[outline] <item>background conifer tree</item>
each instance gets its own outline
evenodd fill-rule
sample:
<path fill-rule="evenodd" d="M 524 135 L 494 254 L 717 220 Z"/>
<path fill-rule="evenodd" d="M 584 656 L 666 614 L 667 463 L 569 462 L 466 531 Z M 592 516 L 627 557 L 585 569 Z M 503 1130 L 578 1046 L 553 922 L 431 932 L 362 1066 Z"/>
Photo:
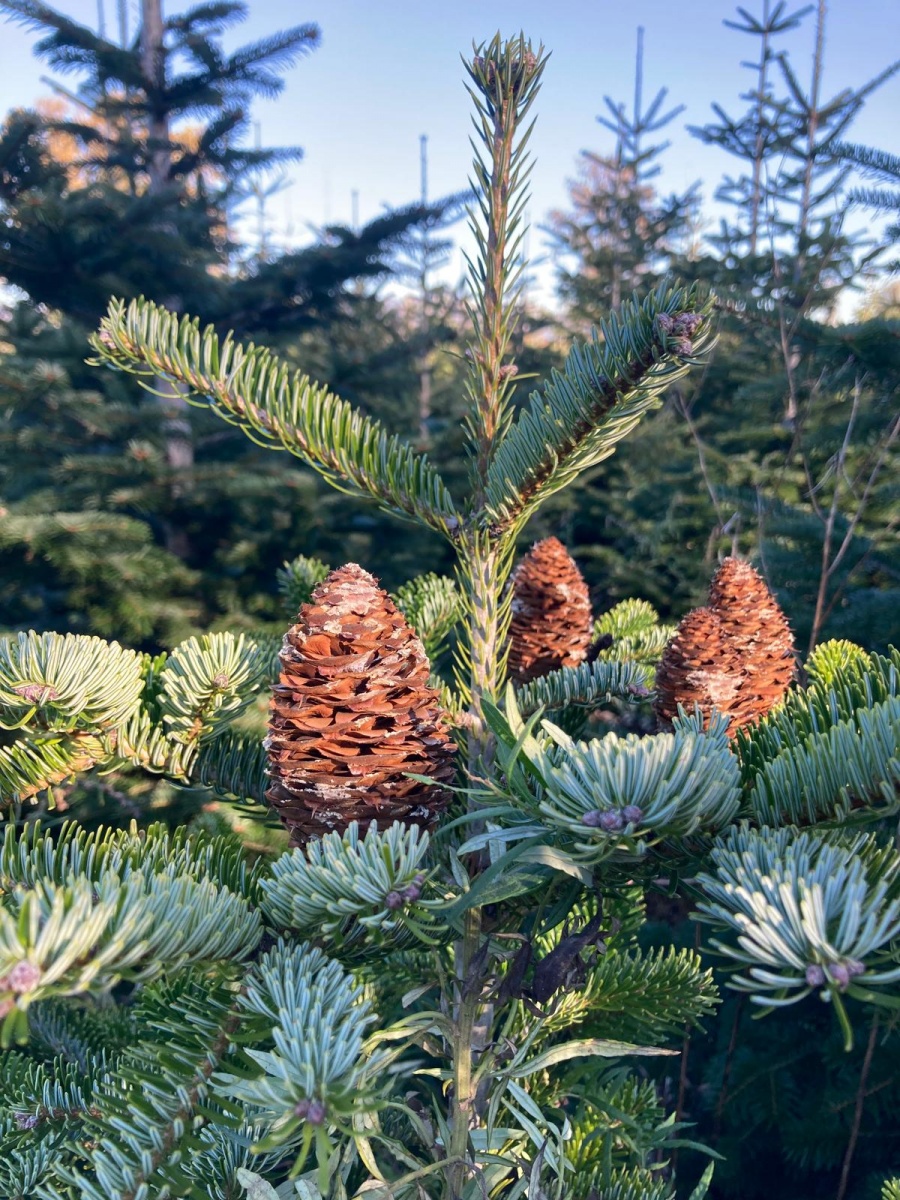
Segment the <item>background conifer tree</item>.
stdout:
<path fill-rule="evenodd" d="M 654 287 L 684 253 L 698 215 L 698 184 L 681 195 L 662 196 L 657 189 L 661 158 L 670 143 L 648 141 L 683 112 L 683 104 L 664 110 L 669 89 L 662 88 L 647 105 L 643 91 L 643 28 L 638 28 L 634 96 L 630 113 L 625 103 L 603 97 L 608 114 L 596 120 L 615 137 L 614 151 L 606 156 L 583 150 L 580 177 L 569 185 L 572 210 L 550 215 L 554 239 L 564 256 L 559 278 L 560 294 L 572 319 L 587 325 L 595 324 L 611 309 L 615 309 L 636 289 Z"/>
<path fill-rule="evenodd" d="M 855 194 L 842 141 L 869 95 L 898 69 L 895 63 L 864 84 L 827 99 L 822 96 L 826 12 L 824 5 L 791 12 L 784 4 L 764 5 L 758 15 L 742 9 L 731 27 L 756 41 L 746 110 L 736 118 L 716 104 L 714 121 L 693 131 L 710 144 L 721 146 L 740 167 L 718 190 L 719 200 L 733 206 L 734 219 L 725 219 L 706 251 L 677 266 L 687 277 L 706 279 L 721 299 L 720 341 L 706 372 L 673 392 L 646 432 L 665 468 L 648 478 L 645 456 L 625 447 L 573 503 L 571 534 L 592 586 L 614 600 L 636 590 L 670 617 L 701 601 L 705 571 L 721 552 L 756 553 L 805 644 L 867 627 L 874 645 L 885 647 L 900 636 L 896 620 L 897 532 L 889 513 L 897 503 L 895 398 L 898 381 L 894 330 L 881 320 L 840 327 L 835 306 L 846 285 L 876 266 L 878 245 L 841 225 L 834 196 Z M 798 27 L 810 30 L 814 52 L 809 86 L 803 84 L 778 39 Z M 603 281 L 592 285 L 589 254 L 582 248 L 582 288 L 602 296 Z M 618 509 L 616 497 L 628 494 L 628 512 Z"/>
<path fill-rule="evenodd" d="M 246 144 L 252 99 L 280 92 L 285 71 L 319 42 L 315 25 L 298 25 L 228 54 L 222 36 L 246 14 L 241 3 L 224 3 L 165 16 L 157 0 L 146 0 L 141 24 L 113 41 L 40 2 L 9 0 L 0 9 L 39 33 L 37 51 L 53 70 L 77 77 L 77 90 L 61 109 L 12 112 L 0 137 L 0 273 L 28 295 L 8 314 L 0 356 L 1 426 L 5 474 L 0 495 L 9 515 L 0 545 L 7 587 L 0 601 L 0 622 L 8 627 L 96 629 L 155 646 L 172 643 L 225 614 L 230 625 L 258 626 L 280 614 L 273 583 L 278 565 L 304 548 L 330 555 L 346 536 L 379 539 L 336 506 L 323 518 L 316 482 L 287 460 L 273 460 L 171 394 L 161 402 L 84 367 L 87 334 L 112 292 L 150 297 L 267 344 L 293 345 L 352 386 L 354 400 L 369 406 L 388 394 L 409 395 L 420 349 L 405 344 L 403 326 L 372 292 L 394 270 L 419 221 L 436 231 L 459 210 L 460 198 L 383 214 L 361 229 L 329 226 L 310 248 L 248 259 L 236 238 L 235 211 L 254 183 L 300 155 L 298 148 L 272 149 Z M 40 519 L 66 512 L 69 549 Z M 100 538 L 113 550 L 101 575 L 90 568 Z M 447 325 L 419 334 L 424 346 L 452 336 Z M 394 414 L 399 429 L 416 416 L 404 400 Z"/>

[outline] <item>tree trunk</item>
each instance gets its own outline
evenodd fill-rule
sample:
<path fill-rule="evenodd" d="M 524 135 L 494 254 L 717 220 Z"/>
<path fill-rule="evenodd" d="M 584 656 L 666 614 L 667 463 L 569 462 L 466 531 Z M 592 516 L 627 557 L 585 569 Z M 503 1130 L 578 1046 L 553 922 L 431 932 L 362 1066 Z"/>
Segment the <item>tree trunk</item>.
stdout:
<path fill-rule="evenodd" d="M 141 0 L 142 22 L 140 40 L 141 64 L 147 103 L 147 129 L 149 189 L 150 195 L 163 193 L 170 184 L 171 156 L 169 124 L 165 98 L 166 76 L 166 57 L 162 0 Z M 194 452 L 187 403 L 181 390 L 168 380 L 160 379 L 156 385 L 162 412 L 162 429 L 167 463 L 172 474 L 170 493 L 173 498 L 183 495 L 189 486 L 189 474 L 194 462 Z M 167 548 L 184 558 L 190 549 L 184 532 L 167 524 Z M 176 312 L 182 309 L 181 297 L 168 297 L 163 300 L 164 306 Z"/>

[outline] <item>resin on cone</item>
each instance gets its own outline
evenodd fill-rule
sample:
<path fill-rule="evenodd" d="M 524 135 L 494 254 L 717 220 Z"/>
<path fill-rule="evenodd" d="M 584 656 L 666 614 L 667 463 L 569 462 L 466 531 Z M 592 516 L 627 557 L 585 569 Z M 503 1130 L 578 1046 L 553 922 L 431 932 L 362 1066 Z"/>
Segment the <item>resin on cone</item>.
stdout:
<path fill-rule="evenodd" d="M 695 610 L 685 617 L 665 649 L 657 671 L 655 707 L 660 726 L 670 728 L 680 704 L 689 712 L 698 706 L 706 719 L 713 707 L 729 719 L 728 733 L 733 736 L 739 728 L 757 721 L 782 701 L 794 677 L 794 641 L 787 619 L 761 577 L 748 563 L 729 557 L 719 566 L 710 586 L 708 607 Z"/>
<path fill-rule="evenodd" d="M 520 683 L 529 682 L 559 668 L 577 666 L 585 659 L 592 637 L 592 615 L 588 587 L 576 564 L 558 538 L 551 537 L 536 543 L 516 568 L 512 577 L 512 615 L 510 629 L 508 669 L 511 678 Z"/>
<path fill-rule="evenodd" d="M 717 614 L 708 608 L 698 608 L 687 614 L 666 646 L 656 671 L 656 713 L 661 726 L 670 729 L 681 704 L 689 714 L 698 706 L 707 721 L 713 708 L 722 713 L 729 713 L 737 698 L 740 668 Z"/>
<path fill-rule="evenodd" d="M 364 827 L 376 819 L 381 828 L 396 820 L 429 826 L 450 801 L 451 793 L 443 786 L 454 779 L 453 745 L 436 690 L 428 685 L 429 664 L 421 643 L 375 578 L 354 563 L 332 572 L 313 594 L 286 635 L 280 655 L 281 671 L 271 705 L 267 743 L 270 783 L 267 794 L 296 846 L 358 820 Z M 437 779 L 437 787 L 407 778 L 409 772 Z"/>

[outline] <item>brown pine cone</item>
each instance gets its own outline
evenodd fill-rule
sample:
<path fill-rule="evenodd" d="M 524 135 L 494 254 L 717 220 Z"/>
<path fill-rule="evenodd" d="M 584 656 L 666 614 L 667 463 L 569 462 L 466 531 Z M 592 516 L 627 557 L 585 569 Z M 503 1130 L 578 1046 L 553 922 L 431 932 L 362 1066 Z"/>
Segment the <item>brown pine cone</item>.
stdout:
<path fill-rule="evenodd" d="M 592 613 L 587 585 L 574 561 L 557 538 L 551 537 L 536 543 L 518 565 L 512 576 L 512 616 L 510 630 L 508 670 L 511 678 L 521 684 L 563 667 L 576 666 L 585 659 L 592 635 Z"/>
<path fill-rule="evenodd" d="M 729 640 L 716 613 L 708 608 L 698 608 L 687 614 L 666 646 L 656 672 L 656 688 L 655 711 L 661 728 L 671 728 L 680 703 L 690 715 L 698 705 L 706 722 L 713 707 L 725 716 L 730 714 L 738 693 L 741 666 L 739 657 Z"/>
<path fill-rule="evenodd" d="M 738 699 L 732 710 L 732 728 L 755 722 L 782 701 L 795 676 L 794 639 L 786 617 L 762 578 L 750 564 L 730 556 L 720 565 L 710 585 L 709 605 L 717 614 L 730 641 L 740 655 L 743 669 Z"/>
<path fill-rule="evenodd" d="M 726 558 L 717 571 L 710 586 L 708 606 L 687 614 L 664 652 L 657 673 L 656 713 L 661 727 L 670 728 L 680 702 L 689 712 L 697 702 L 706 718 L 712 706 L 729 719 L 728 735 L 734 736 L 738 728 L 756 722 L 782 701 L 794 677 L 793 637 L 787 619 L 761 577 L 749 564 L 735 558 Z"/>
<path fill-rule="evenodd" d="M 272 698 L 267 745 L 271 783 L 266 793 L 297 846 L 332 830 L 344 830 L 353 819 L 365 826 L 374 819 L 382 827 L 396 820 L 430 826 L 449 802 L 452 794 L 440 786 L 426 785 L 406 777 L 407 771 L 429 776 L 447 785 L 454 779 L 454 745 L 447 730 L 437 691 L 428 685 L 429 664 L 421 643 L 375 578 L 354 563 L 332 572 L 313 594 L 286 635 L 280 655 L 282 670 Z"/>

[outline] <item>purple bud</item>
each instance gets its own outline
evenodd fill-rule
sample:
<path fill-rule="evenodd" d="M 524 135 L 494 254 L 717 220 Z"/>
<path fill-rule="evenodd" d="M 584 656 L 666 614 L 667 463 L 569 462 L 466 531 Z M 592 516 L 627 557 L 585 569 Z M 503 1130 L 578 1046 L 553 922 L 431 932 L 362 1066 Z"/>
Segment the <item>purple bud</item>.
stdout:
<path fill-rule="evenodd" d="M 848 972 L 851 978 L 859 976 L 865 973 L 866 969 L 865 964 L 857 960 L 849 959 L 846 964 Z"/>
<path fill-rule="evenodd" d="M 608 833 L 614 833 L 619 832 L 624 828 L 625 822 L 621 811 L 616 809 L 596 810 L 586 813 L 582 818 L 582 823 L 591 827 L 597 827 Z"/>
<path fill-rule="evenodd" d="M 32 1113 L 15 1113 L 14 1118 L 16 1125 L 19 1130 L 30 1130 L 35 1128 L 39 1123 L 39 1115 Z"/>
<path fill-rule="evenodd" d="M 37 966 L 24 959 L 16 964 L 8 974 L 7 979 L 7 985 L 11 991 L 18 993 L 28 992 L 34 989 L 39 983 L 41 979 L 41 971 Z"/>
<path fill-rule="evenodd" d="M 214 687 L 220 690 L 227 688 L 229 685 L 229 676 L 222 671 L 214 676 L 212 682 Z"/>
<path fill-rule="evenodd" d="M 625 821 L 620 810 L 616 809 L 611 809 L 603 812 L 599 819 L 599 827 L 604 831 L 610 833 L 616 833 L 621 831 L 625 825 Z"/>
<path fill-rule="evenodd" d="M 639 824 L 643 817 L 643 811 L 639 806 L 633 805 L 627 805 L 622 810 L 622 816 L 627 824 Z"/>
<path fill-rule="evenodd" d="M 403 900 L 410 902 L 418 900 L 421 894 L 421 886 L 414 882 L 407 887 L 401 894 Z"/>
<path fill-rule="evenodd" d="M 659 328 L 665 335 L 672 331 L 674 324 L 673 318 L 669 314 L 663 313 L 658 314 L 656 320 Z"/>
<path fill-rule="evenodd" d="M 676 350 L 679 355 L 687 357 L 693 353 L 693 345 L 690 338 L 685 337 L 679 339 L 676 345 Z"/>
<path fill-rule="evenodd" d="M 37 704 L 43 704 L 58 698 L 58 692 L 51 685 L 34 683 L 17 686 L 11 689 L 30 703 Z"/>
<path fill-rule="evenodd" d="M 306 1119 L 310 1109 L 310 1100 L 303 1098 L 295 1105 L 294 1114 L 301 1119 Z"/>
<path fill-rule="evenodd" d="M 326 1111 L 325 1105 L 320 1101 L 314 1100 L 309 1102 L 308 1112 L 306 1118 L 307 1122 L 312 1125 L 319 1126 L 325 1121 Z"/>
<path fill-rule="evenodd" d="M 815 988 L 823 986 L 825 982 L 825 973 L 822 967 L 817 964 L 811 964 L 806 969 L 805 976 L 808 986 Z"/>
<path fill-rule="evenodd" d="M 404 898 L 402 894 L 396 891 L 391 891 L 385 896 L 384 903 L 389 910 L 395 910 L 401 908 L 404 902 Z"/>
<path fill-rule="evenodd" d="M 850 972 L 847 966 L 843 963 L 833 963 L 828 965 L 828 972 L 831 978 L 842 992 L 848 987 L 850 980 Z"/>
<path fill-rule="evenodd" d="M 701 324 L 703 319 L 700 314 L 688 312 L 680 313 L 675 322 L 675 331 L 680 334 L 691 336 Z"/>

